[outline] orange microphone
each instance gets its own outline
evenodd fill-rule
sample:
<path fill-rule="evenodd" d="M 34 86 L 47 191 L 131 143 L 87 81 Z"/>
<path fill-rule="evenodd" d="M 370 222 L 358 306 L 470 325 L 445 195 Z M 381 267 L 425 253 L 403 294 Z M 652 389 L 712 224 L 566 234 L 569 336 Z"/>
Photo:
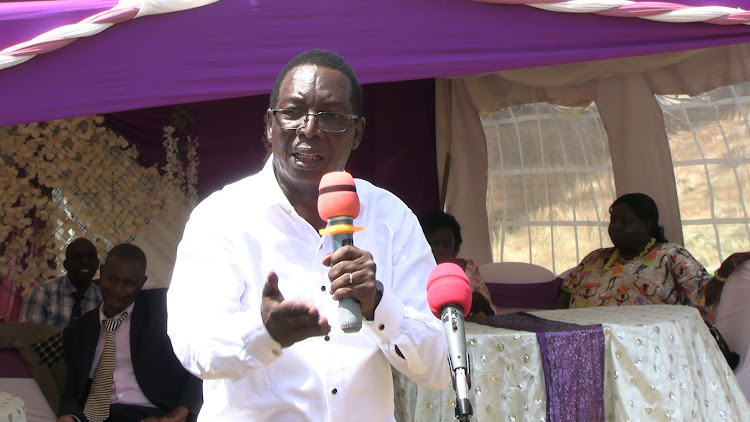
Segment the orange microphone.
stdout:
<path fill-rule="evenodd" d="M 319 230 L 320 235 L 332 235 L 333 252 L 346 245 L 353 245 L 353 233 L 364 229 L 354 226 L 352 221 L 359 215 L 360 204 L 353 178 L 347 171 L 334 171 L 326 174 L 322 177 L 319 185 L 318 210 L 319 216 L 328 222 L 326 228 Z M 362 328 L 362 316 L 360 303 L 356 299 L 350 298 L 344 298 L 339 301 L 339 320 L 342 330 L 346 333 L 356 333 Z"/>

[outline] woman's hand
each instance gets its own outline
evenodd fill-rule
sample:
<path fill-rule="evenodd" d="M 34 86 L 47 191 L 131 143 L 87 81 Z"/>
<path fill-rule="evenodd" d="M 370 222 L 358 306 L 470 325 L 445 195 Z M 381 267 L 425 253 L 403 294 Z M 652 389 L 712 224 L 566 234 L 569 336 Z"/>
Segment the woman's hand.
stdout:
<path fill-rule="evenodd" d="M 714 278 L 711 279 L 706 287 L 706 305 L 712 305 L 719 301 L 726 279 L 741 265 L 750 258 L 750 251 L 747 252 L 740 252 L 734 253 L 724 260 L 719 268 L 714 273 Z"/>
<path fill-rule="evenodd" d="M 715 274 L 724 279 L 728 278 L 738 267 L 750 258 L 750 251 L 746 252 L 740 252 L 734 253 L 724 260 L 721 265 L 716 271 Z"/>
<path fill-rule="evenodd" d="M 482 312 L 486 316 L 491 316 L 495 315 L 494 311 L 491 306 L 489 302 L 484 295 L 477 291 L 472 292 L 472 302 L 470 311 L 468 316 L 481 316 Z"/>

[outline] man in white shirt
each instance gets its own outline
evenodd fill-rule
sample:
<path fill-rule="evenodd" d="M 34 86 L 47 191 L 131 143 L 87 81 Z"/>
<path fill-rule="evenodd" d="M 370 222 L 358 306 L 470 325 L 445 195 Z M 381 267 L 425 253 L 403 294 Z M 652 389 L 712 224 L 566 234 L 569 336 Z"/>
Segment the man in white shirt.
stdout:
<path fill-rule="evenodd" d="M 361 210 L 353 225 L 365 227 L 354 235 L 354 246 L 345 246 L 332 253 L 332 237 L 317 234 L 326 224 L 317 213 L 318 183 L 326 172 L 343 170 L 351 151 L 358 147 L 364 131 L 361 88 L 347 62 L 330 51 L 311 50 L 290 61 L 278 77 L 266 115 L 266 137 L 273 154 L 260 172 L 228 186 L 210 196 L 193 211 L 179 246 L 168 298 L 168 331 L 176 354 L 187 369 L 204 379 L 204 403 L 198 421 L 395 421 L 391 365 L 424 387 L 441 389 L 450 382 L 446 345 L 439 320 L 430 314 L 425 298 L 426 278 L 436 263 L 415 216 L 396 196 L 363 180 L 355 180 Z M 358 333 L 343 333 L 338 322 L 338 301 L 348 296 L 360 301 L 364 324 Z"/>

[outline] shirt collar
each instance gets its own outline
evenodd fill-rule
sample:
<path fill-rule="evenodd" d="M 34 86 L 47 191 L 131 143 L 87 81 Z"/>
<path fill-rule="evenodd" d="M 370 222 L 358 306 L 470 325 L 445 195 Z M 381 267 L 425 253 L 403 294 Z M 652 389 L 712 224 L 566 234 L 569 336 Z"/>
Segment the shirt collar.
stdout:
<path fill-rule="evenodd" d="M 72 282 L 66 273 L 63 277 L 62 285 L 63 293 L 67 295 L 73 295 L 77 290 L 75 286 L 72 283 Z M 92 281 L 87 290 L 82 294 L 88 299 L 96 298 L 96 291 L 97 287 L 95 285 Z"/>
<path fill-rule="evenodd" d="M 67 295 L 71 295 L 78 290 L 75 287 L 72 283 L 67 274 L 63 276 L 62 286 L 63 292 Z"/>
<path fill-rule="evenodd" d="M 278 206 L 287 211 L 293 211 L 294 209 L 282 190 L 276 178 L 273 166 L 274 156 L 275 155 L 271 154 L 261 171 L 256 175 L 259 177 L 261 186 L 265 187 L 266 202 L 267 206 L 265 210 L 269 211 L 276 206 Z"/>
<path fill-rule="evenodd" d="M 135 302 L 133 302 L 126 308 L 121 312 L 111 318 L 106 317 L 103 312 L 103 308 L 104 304 L 102 303 L 99 308 L 99 315 L 100 325 L 103 325 L 104 322 L 111 319 L 117 319 L 121 317 L 123 313 L 127 312 L 128 316 L 124 319 L 127 320 L 131 317 Z"/>
<path fill-rule="evenodd" d="M 267 187 L 267 191 L 263 192 L 266 194 L 266 211 L 271 210 L 274 206 L 278 206 L 287 211 L 294 211 L 293 207 L 283 192 L 276 178 L 273 166 L 274 156 L 275 155 L 271 154 L 264 165 L 261 171 L 257 173 L 261 186 Z M 360 215 L 364 212 L 366 206 L 367 205 L 360 200 Z M 362 195 L 359 189 L 363 186 L 357 183 L 357 179 L 354 180 L 357 185 L 358 194 Z"/>

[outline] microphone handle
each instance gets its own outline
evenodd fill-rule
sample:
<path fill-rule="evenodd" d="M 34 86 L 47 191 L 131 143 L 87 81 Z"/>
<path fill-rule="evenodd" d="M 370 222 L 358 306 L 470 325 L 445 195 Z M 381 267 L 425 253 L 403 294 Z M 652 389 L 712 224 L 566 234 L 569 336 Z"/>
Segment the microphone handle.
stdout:
<path fill-rule="evenodd" d="M 470 359 L 466 351 L 466 340 L 464 326 L 463 312 L 460 306 L 456 305 L 450 305 L 442 309 L 441 318 L 448 347 L 448 356 L 456 399 L 455 415 L 458 420 L 463 421 L 468 421 L 473 412 L 469 397 L 469 391 L 471 386 Z"/>
<path fill-rule="evenodd" d="M 362 316 L 360 303 L 355 298 L 344 298 L 339 301 L 339 322 L 342 330 L 346 333 L 354 333 L 359 332 L 362 326 Z M 349 245 L 353 245 L 353 233 L 341 233 L 332 235 L 333 250 L 335 251 L 344 246 Z M 334 224 L 344 224 L 353 225 L 353 219 L 350 217 L 337 217 Z M 329 219 L 328 223 L 331 225 L 333 219 Z"/>

